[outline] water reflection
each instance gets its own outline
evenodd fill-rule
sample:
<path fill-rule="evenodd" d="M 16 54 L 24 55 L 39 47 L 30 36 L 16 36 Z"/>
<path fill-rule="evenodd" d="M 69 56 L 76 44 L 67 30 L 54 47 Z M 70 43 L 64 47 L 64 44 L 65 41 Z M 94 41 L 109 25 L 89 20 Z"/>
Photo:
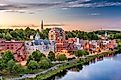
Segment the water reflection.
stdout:
<path fill-rule="evenodd" d="M 58 76 L 53 76 L 47 79 L 48 80 L 57 80 L 61 78 L 65 75 L 67 74 L 67 70 L 64 70 L 63 72 L 56 74 Z"/>
<path fill-rule="evenodd" d="M 88 63 L 87 63 L 83 66 L 77 66 L 68 70 L 64 71 L 66 73 L 62 73 L 58 74 L 52 78 L 47 80 L 121 80 L 121 54 L 120 54 L 113 56 L 114 55 L 109 55 L 103 58 L 101 57 L 102 58 L 97 58 L 93 60 Z"/>

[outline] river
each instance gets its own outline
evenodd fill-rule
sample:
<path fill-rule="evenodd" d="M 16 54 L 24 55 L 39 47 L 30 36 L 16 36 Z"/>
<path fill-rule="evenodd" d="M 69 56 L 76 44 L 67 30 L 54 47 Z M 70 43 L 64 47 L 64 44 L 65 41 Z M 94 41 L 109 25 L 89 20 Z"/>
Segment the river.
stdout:
<path fill-rule="evenodd" d="M 66 70 L 62 73 L 60 73 L 54 76 L 47 80 L 121 80 L 121 54 L 117 54 L 117 55 L 109 57 L 105 57 L 100 59 L 96 59 L 96 60 L 89 63 L 88 65 L 80 66 L 75 67 L 68 70 Z"/>

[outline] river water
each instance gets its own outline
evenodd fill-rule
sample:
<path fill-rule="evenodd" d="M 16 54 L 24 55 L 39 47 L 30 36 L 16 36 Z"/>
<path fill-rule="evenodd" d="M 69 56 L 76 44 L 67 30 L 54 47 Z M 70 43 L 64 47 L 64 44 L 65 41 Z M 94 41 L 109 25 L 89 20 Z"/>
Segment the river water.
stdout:
<path fill-rule="evenodd" d="M 75 67 L 68 70 L 66 70 L 62 73 L 58 74 L 50 79 L 48 80 L 121 80 L 121 54 L 116 55 L 111 57 L 106 57 L 90 62 L 88 65 L 80 66 Z"/>

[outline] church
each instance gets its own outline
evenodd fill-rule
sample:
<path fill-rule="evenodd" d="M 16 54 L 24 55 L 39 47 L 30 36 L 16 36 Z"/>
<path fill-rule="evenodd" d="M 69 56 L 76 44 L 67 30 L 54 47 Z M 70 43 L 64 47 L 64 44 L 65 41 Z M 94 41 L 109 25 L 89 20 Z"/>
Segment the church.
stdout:
<path fill-rule="evenodd" d="M 25 47 L 27 52 L 31 54 L 32 52 L 38 50 L 42 53 L 46 55 L 49 55 L 47 54 L 51 51 L 55 52 L 55 42 L 50 40 L 46 40 L 40 39 L 40 37 L 39 33 L 37 33 L 34 40 L 30 41 L 25 41 Z"/>

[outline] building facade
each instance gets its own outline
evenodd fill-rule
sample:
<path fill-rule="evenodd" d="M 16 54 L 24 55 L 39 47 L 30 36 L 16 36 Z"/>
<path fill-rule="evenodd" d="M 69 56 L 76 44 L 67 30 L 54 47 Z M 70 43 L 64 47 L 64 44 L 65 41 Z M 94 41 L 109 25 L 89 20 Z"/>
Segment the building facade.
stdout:
<path fill-rule="evenodd" d="M 27 56 L 26 50 L 25 49 L 24 42 L 20 41 L 13 41 L 15 40 L 11 41 L 0 40 L 0 52 L 5 52 L 3 51 L 9 50 L 13 53 L 15 60 L 19 62 L 26 60 Z"/>
<path fill-rule="evenodd" d="M 76 46 L 75 48 L 75 44 L 72 43 L 74 42 L 67 42 L 69 41 L 65 39 L 65 31 L 61 28 L 52 28 L 49 32 L 48 36 L 49 34 L 48 38 L 49 36 L 49 40 L 55 41 L 56 45 L 56 52 L 60 52 L 64 50 L 72 51 L 75 50 Z"/>
<path fill-rule="evenodd" d="M 38 50 L 43 53 L 43 54 L 48 55 L 49 52 L 51 51 L 55 52 L 55 42 L 51 40 L 46 40 L 40 39 L 40 37 L 38 33 L 37 33 L 35 37 L 35 40 L 29 41 L 25 41 L 25 43 L 26 51 L 31 54 L 32 52 Z"/>

